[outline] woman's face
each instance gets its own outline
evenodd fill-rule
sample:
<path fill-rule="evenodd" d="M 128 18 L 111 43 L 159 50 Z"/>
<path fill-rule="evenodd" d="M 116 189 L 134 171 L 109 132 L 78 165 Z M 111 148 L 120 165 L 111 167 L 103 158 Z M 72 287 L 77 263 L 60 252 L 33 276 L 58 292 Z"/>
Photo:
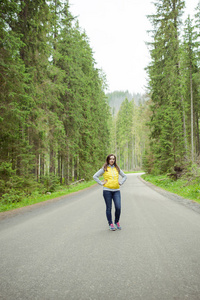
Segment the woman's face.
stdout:
<path fill-rule="evenodd" d="M 114 165 L 115 161 L 115 157 L 114 156 L 110 156 L 109 161 L 109 163 L 111 166 Z"/>

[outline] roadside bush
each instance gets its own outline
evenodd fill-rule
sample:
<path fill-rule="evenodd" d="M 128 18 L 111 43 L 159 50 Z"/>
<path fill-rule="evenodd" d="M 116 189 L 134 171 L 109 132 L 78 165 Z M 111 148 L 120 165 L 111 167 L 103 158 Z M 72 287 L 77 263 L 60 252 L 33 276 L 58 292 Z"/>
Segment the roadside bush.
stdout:
<path fill-rule="evenodd" d="M 42 176 L 40 180 L 40 183 L 42 183 L 44 187 L 45 192 L 53 192 L 57 189 L 59 188 L 60 184 L 60 178 L 57 176 L 53 174 L 51 174 L 47 176 Z"/>
<path fill-rule="evenodd" d="M 19 202 L 25 197 L 25 193 L 21 191 L 18 190 L 18 191 L 14 189 L 10 189 L 8 193 L 3 194 L 1 198 L 1 203 L 4 204 L 8 204 L 16 202 Z"/>
<path fill-rule="evenodd" d="M 12 170 L 12 164 L 10 163 L 5 163 L 5 162 L 0 164 L 0 194 L 1 202 L 5 204 L 8 203 L 18 202 L 22 200 L 22 198 L 26 196 L 27 195 L 31 195 L 32 192 L 38 188 L 38 184 L 39 183 L 35 182 L 34 177 L 28 176 L 30 177 L 25 177 L 17 176 L 15 170 Z"/>

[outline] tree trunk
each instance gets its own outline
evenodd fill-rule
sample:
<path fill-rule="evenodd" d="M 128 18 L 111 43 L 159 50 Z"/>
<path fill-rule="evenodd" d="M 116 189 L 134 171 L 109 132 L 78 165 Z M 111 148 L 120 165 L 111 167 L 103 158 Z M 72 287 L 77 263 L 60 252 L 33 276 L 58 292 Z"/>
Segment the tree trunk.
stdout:
<path fill-rule="evenodd" d="M 37 181 L 38 183 L 40 179 L 40 175 L 41 171 L 40 172 L 41 164 L 41 158 L 39 153 L 38 157 L 37 168 Z"/>
<path fill-rule="evenodd" d="M 191 103 L 191 159 L 193 164 L 194 162 L 194 132 L 193 134 L 194 130 L 193 114 L 193 91 L 192 76 L 192 67 L 190 63 L 190 87 Z"/>
<path fill-rule="evenodd" d="M 197 133 L 196 134 L 197 138 L 197 142 L 196 145 L 197 143 L 196 150 L 197 156 L 199 156 L 200 152 L 200 145 L 199 130 L 199 121 L 198 117 L 199 119 L 198 113 L 197 111 L 196 115 L 196 119 Z"/>
<path fill-rule="evenodd" d="M 135 153 L 134 148 L 134 137 L 133 135 L 132 142 L 132 170 L 136 169 L 135 168 L 135 162 L 134 157 Z"/>
<path fill-rule="evenodd" d="M 72 180 L 74 183 L 74 172 L 75 174 L 74 169 L 74 157 L 72 157 Z"/>
<path fill-rule="evenodd" d="M 80 178 L 79 164 L 79 154 L 77 157 L 77 180 L 81 179 Z"/>
<path fill-rule="evenodd" d="M 70 159 L 69 146 L 66 148 L 68 148 L 67 155 L 67 184 L 69 184 L 69 182 L 70 176 L 69 178 L 70 170 Z"/>
<path fill-rule="evenodd" d="M 50 173 L 55 173 L 55 169 L 54 156 L 54 151 L 52 146 L 50 146 Z"/>

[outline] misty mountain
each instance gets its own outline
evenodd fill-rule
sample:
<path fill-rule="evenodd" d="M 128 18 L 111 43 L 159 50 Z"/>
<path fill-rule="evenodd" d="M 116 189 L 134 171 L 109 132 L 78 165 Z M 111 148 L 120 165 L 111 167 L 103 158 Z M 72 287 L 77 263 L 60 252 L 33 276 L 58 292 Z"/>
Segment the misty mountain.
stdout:
<path fill-rule="evenodd" d="M 136 105 L 138 105 L 142 104 L 147 100 L 146 95 L 138 93 L 133 93 L 131 94 L 128 90 L 126 91 L 116 91 L 109 93 L 106 94 L 106 95 L 108 99 L 109 106 L 111 107 L 111 111 L 113 115 L 117 114 L 117 113 L 119 110 L 122 103 L 125 99 L 126 98 L 130 101 L 134 99 Z"/>

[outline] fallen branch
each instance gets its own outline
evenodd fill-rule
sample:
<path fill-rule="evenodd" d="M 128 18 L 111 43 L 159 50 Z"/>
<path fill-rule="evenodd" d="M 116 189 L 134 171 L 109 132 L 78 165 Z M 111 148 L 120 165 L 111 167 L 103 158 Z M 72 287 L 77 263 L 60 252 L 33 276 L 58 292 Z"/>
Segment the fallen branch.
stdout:
<path fill-rule="evenodd" d="M 81 179 L 77 181 L 70 184 L 70 185 L 74 185 L 82 182 L 86 180 L 83 179 Z"/>

